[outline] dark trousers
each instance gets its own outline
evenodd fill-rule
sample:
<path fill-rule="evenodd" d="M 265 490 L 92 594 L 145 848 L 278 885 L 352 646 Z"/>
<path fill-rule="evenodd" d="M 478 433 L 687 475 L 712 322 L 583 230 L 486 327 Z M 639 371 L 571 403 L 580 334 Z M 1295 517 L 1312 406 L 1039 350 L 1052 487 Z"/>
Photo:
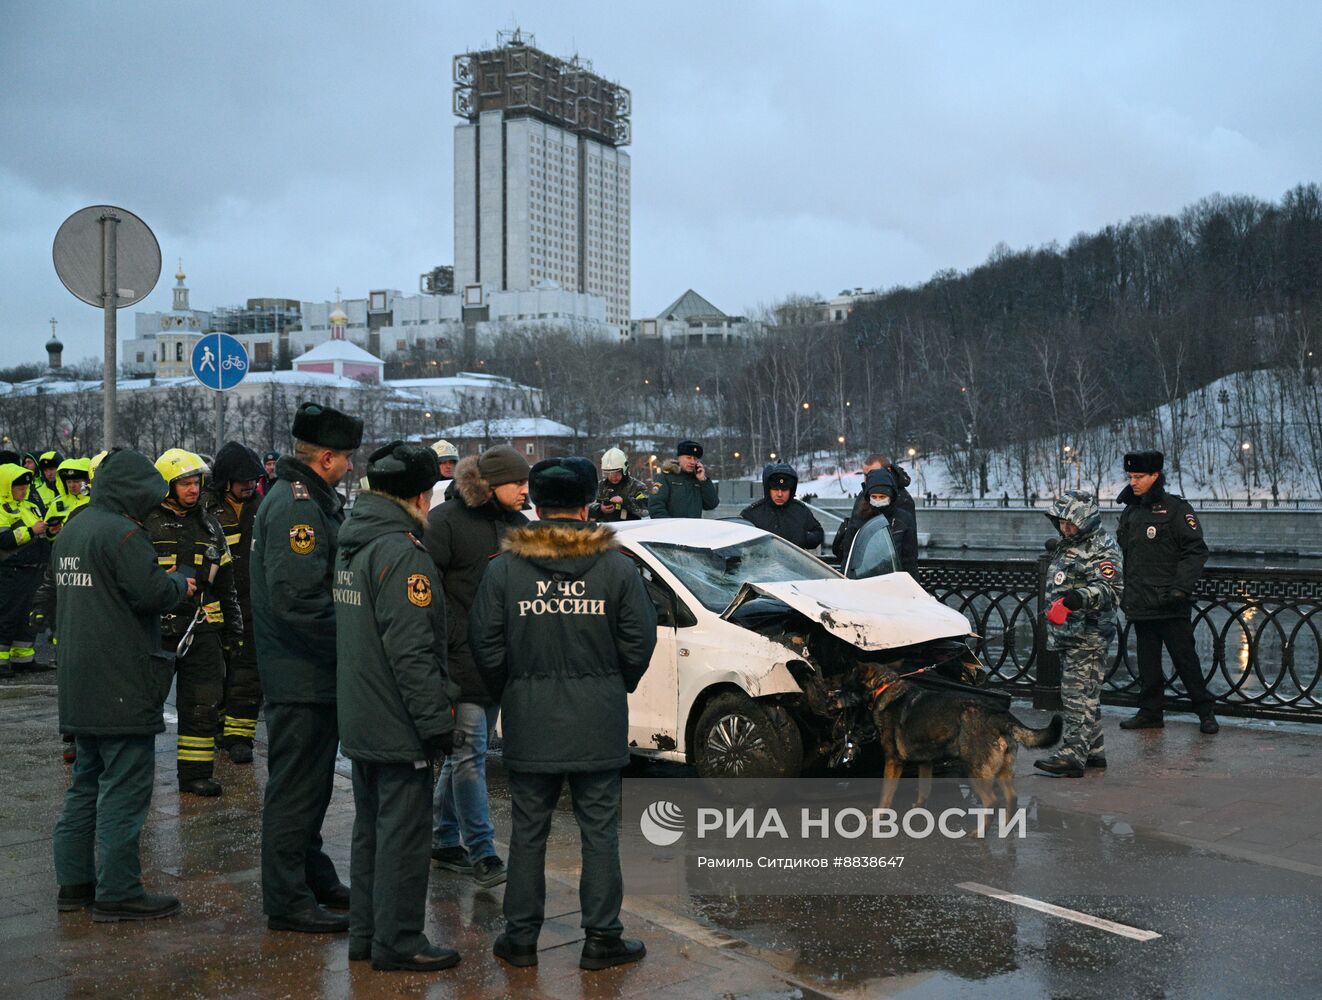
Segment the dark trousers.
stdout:
<path fill-rule="evenodd" d="M 93 736 L 78 735 L 75 739 L 77 751 L 71 782 L 54 835 L 54 858 L 59 885 L 96 884 L 95 898 L 100 902 L 114 902 L 141 897 L 144 893 L 141 877 L 140 839 L 150 803 L 154 781 L 155 757 L 155 735 Z"/>
<path fill-rule="evenodd" d="M 1207 691 L 1195 645 L 1191 620 L 1187 615 L 1182 617 L 1132 621 L 1136 637 L 1138 667 L 1141 686 L 1138 705 L 1141 712 L 1160 717 L 1164 712 L 1166 682 L 1161 661 L 1161 651 L 1163 644 L 1169 653 L 1174 667 L 1196 712 L 1201 716 L 1212 713 L 1214 701 Z"/>
<path fill-rule="evenodd" d="M 314 906 L 316 892 L 339 885 L 339 878 L 332 862 L 322 849 L 321 827 L 332 795 L 338 733 L 335 703 L 288 703 L 267 706 L 268 776 L 262 811 L 262 859 L 263 911 L 269 916 L 289 916 Z"/>
<path fill-rule="evenodd" d="M 0 646 L 7 650 L 11 646 L 32 647 L 36 632 L 29 627 L 28 618 L 34 595 L 41 582 L 45 565 L 27 566 L 0 566 Z"/>
<path fill-rule="evenodd" d="M 225 675 L 225 665 L 219 631 L 196 631 L 186 656 L 176 659 L 176 709 L 178 717 L 177 760 L 178 777 L 181 782 L 211 777 L 214 771 L 215 739 L 220 730 L 219 715 Z M 166 646 L 172 650 L 177 646 L 179 636 L 166 639 Z"/>
<path fill-rule="evenodd" d="M 582 927 L 593 934 L 619 937 L 623 928 L 619 918 L 623 895 L 618 842 L 618 819 L 620 800 L 620 772 L 616 770 L 588 772 L 546 773 L 509 770 L 508 774 L 512 811 L 512 826 L 504 901 L 507 934 L 514 944 L 535 945 L 544 919 L 545 895 L 545 852 L 553 814 L 564 782 L 568 781 L 572 805 L 581 838 L 580 906 Z"/>
<path fill-rule="evenodd" d="M 432 776 L 430 767 L 416 767 L 411 763 L 371 763 L 353 760 L 352 770 L 355 816 L 352 839 L 350 933 L 352 939 L 370 943 L 376 958 L 415 955 L 430 943 L 423 932 L 430 861 Z"/>
<path fill-rule="evenodd" d="M 252 746 L 257 720 L 262 702 L 262 692 L 257 667 L 254 637 L 250 628 L 245 628 L 243 645 L 233 650 L 226 658 L 222 707 L 222 721 L 221 746 L 242 742 Z"/>

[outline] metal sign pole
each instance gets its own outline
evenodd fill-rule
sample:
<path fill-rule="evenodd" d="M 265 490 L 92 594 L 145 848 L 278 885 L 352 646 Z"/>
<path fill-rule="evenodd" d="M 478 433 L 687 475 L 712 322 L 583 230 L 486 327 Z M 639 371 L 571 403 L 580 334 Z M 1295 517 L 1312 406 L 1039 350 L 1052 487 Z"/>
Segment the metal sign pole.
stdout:
<path fill-rule="evenodd" d="M 102 290 L 104 317 L 103 406 L 103 432 L 104 448 L 109 449 L 115 445 L 115 418 L 117 383 L 117 329 L 118 287 L 117 232 L 119 217 L 110 211 L 100 216 L 103 249 Z"/>

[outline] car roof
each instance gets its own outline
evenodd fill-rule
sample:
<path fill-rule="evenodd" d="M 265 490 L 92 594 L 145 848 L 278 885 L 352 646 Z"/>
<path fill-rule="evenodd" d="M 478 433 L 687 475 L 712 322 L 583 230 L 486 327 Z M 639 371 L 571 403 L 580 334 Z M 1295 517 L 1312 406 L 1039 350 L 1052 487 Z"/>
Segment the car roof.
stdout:
<path fill-rule="evenodd" d="M 697 548 L 719 548 L 748 541 L 769 533 L 747 523 L 715 519 L 675 518 L 660 518 L 608 523 L 621 537 L 621 541 L 646 543 L 653 542 L 684 545 Z"/>

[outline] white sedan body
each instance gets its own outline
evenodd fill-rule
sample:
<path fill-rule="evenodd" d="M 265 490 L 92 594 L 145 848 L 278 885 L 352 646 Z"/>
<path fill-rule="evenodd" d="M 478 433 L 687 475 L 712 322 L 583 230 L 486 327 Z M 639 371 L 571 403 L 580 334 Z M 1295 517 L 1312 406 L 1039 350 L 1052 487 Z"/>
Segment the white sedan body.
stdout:
<path fill-rule="evenodd" d="M 967 636 L 970 630 L 966 618 L 929 596 L 909 575 L 901 572 L 862 580 L 848 580 L 815 557 L 762 530 L 742 522 L 688 519 L 660 519 L 614 524 L 621 548 L 673 593 L 695 620 L 692 624 L 658 625 L 658 641 L 649 669 L 630 699 L 629 739 L 634 754 L 680 762 L 692 760 L 688 733 L 704 698 L 713 688 L 736 689 L 753 699 L 803 693 L 787 665 L 800 657 L 797 651 L 726 619 L 746 600 L 763 596 L 778 600 L 863 651 L 887 650 L 932 640 Z M 710 573 L 715 585 L 684 571 L 683 560 L 700 565 L 705 558 L 719 567 L 720 554 L 743 551 L 770 553 L 765 560 L 732 558 L 724 574 Z M 783 560 L 809 578 L 758 579 L 759 566 Z"/>

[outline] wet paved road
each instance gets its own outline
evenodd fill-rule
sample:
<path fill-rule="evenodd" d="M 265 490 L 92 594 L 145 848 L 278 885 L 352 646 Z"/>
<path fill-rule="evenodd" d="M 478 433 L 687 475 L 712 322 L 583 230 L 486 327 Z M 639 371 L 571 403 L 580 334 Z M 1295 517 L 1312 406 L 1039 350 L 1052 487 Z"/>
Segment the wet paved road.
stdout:
<path fill-rule="evenodd" d="M 93 925 L 85 915 L 56 917 L 49 837 L 65 782 L 51 689 L 0 686 L 0 960 L 6 997 L 141 996 L 374 996 L 923 997 L 1315 996 L 1316 928 L 1322 924 L 1322 833 L 1289 804 L 1291 782 L 1310 790 L 1321 735 L 1289 727 L 1227 727 L 1214 739 L 1199 737 L 1193 724 L 1172 720 L 1163 732 L 1118 733 L 1118 713 L 1105 716 L 1111 769 L 1076 782 L 1033 777 L 1030 751 L 1019 756 L 1019 793 L 1031 802 L 1031 832 L 1011 861 L 979 869 L 987 885 L 1017 877 L 1051 903 L 1160 934 L 1141 942 L 957 888 L 936 873 L 924 895 L 849 896 L 685 895 L 629 897 L 626 928 L 649 941 L 649 957 L 637 967 L 591 976 L 577 971 L 576 840 L 564 803 L 553 833 L 547 926 L 540 969 L 511 972 L 489 957 L 489 942 L 500 927 L 500 890 L 480 890 L 463 877 L 434 871 L 429 888 L 429 932 L 466 954 L 455 973 L 427 977 L 377 974 L 347 962 L 344 940 L 268 934 L 260 917 L 257 879 L 258 811 L 265 769 L 221 766 L 227 792 L 219 801 L 179 800 L 168 737 L 158 741 L 158 782 L 144 845 L 149 886 L 181 895 L 183 916 L 140 926 Z M 1099 859 L 1161 874 L 1147 892 L 1049 892 L 1054 882 L 1078 890 L 1081 869 Z M 352 797 L 341 779 L 325 829 L 328 848 L 346 873 Z M 1204 775 L 1255 781 L 1262 801 L 1199 802 Z M 495 765 L 491 783 L 498 836 L 509 832 L 504 774 Z M 630 778 L 674 776 L 674 768 L 632 768 Z"/>

